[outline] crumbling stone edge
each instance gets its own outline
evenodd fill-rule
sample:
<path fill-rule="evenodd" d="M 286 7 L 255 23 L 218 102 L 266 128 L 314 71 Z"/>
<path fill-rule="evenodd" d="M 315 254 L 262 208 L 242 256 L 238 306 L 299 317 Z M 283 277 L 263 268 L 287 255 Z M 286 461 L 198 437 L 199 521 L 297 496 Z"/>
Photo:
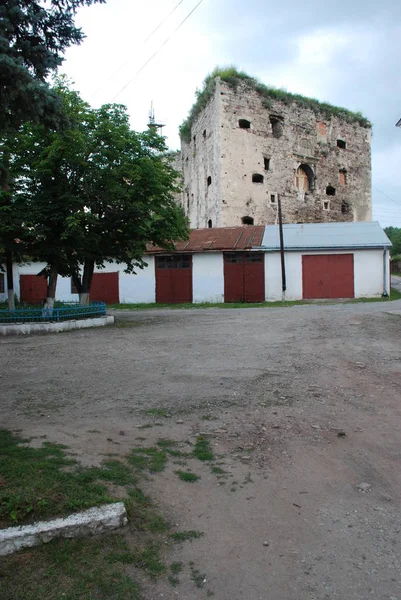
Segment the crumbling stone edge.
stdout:
<path fill-rule="evenodd" d="M 123 501 L 89 509 L 69 516 L 65 518 L 59 518 L 45 522 L 40 522 L 30 525 L 9 528 L 0 530 L 0 556 L 8 555 L 20 550 L 48 542 L 55 538 L 77 538 L 91 536 L 124 527 L 128 522 L 126 510 Z"/>
<path fill-rule="evenodd" d="M 76 329 L 98 327 L 114 324 L 114 316 L 106 315 L 107 316 L 75 320 L 55 322 L 35 323 L 26 323 L 4 324 L 0 325 L 0 335 L 28 335 L 34 333 L 56 333 Z"/>

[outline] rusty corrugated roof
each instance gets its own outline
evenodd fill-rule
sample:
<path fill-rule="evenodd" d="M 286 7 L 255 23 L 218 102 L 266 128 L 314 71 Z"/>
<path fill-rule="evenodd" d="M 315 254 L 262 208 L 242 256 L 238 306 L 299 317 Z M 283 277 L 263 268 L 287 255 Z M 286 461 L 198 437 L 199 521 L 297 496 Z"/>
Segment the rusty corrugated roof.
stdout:
<path fill-rule="evenodd" d="M 175 252 L 179 252 L 198 253 L 208 251 L 222 251 L 249 250 L 254 247 L 261 247 L 265 226 L 257 226 L 245 225 L 247 226 L 233 227 L 196 229 L 190 231 L 189 240 L 178 242 L 175 246 Z M 148 245 L 147 250 L 147 254 L 171 252 L 160 247 Z"/>

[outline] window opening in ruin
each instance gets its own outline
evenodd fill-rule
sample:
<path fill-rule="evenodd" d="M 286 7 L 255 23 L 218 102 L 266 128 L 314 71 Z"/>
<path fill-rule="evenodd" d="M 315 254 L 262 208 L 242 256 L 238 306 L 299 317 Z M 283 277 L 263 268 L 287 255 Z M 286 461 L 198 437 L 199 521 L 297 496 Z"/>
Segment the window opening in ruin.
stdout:
<path fill-rule="evenodd" d="M 242 224 L 247 225 L 253 225 L 254 223 L 254 218 L 248 216 L 244 216 L 243 218 L 242 216 Z"/>
<path fill-rule="evenodd" d="M 350 212 L 350 208 L 348 204 L 344 202 L 341 206 L 341 210 L 342 214 L 348 214 Z"/>
<path fill-rule="evenodd" d="M 210 218 L 208 221 L 208 228 L 212 228 L 212 221 Z"/>
<path fill-rule="evenodd" d="M 346 185 L 347 181 L 347 172 L 345 169 L 341 169 L 339 172 L 339 181 L 341 185 Z"/>
<path fill-rule="evenodd" d="M 301 164 L 296 171 L 295 182 L 297 188 L 299 192 L 304 193 L 308 192 L 313 190 L 315 186 L 315 177 L 314 173 L 312 169 L 309 165 L 305 164 Z"/>
<path fill-rule="evenodd" d="M 238 123 L 239 127 L 239 128 L 246 129 L 250 129 L 251 125 L 250 121 L 249 121 L 245 119 L 239 119 Z"/>
<path fill-rule="evenodd" d="M 337 140 L 337 147 L 341 148 L 342 149 L 346 149 L 346 142 L 344 140 L 338 139 Z"/>
<path fill-rule="evenodd" d="M 252 176 L 252 182 L 255 183 L 263 183 L 264 181 L 264 177 L 263 175 L 258 173 L 254 173 Z"/>
<path fill-rule="evenodd" d="M 324 210 L 329 210 L 329 201 L 324 201 L 323 206 L 324 206 Z"/>
<path fill-rule="evenodd" d="M 336 192 L 336 189 L 330 185 L 326 187 L 326 195 L 331 196 L 335 196 Z"/>
<path fill-rule="evenodd" d="M 189 194 L 187 191 L 187 212 L 189 212 L 190 200 Z"/>
<path fill-rule="evenodd" d="M 5 289 L 5 284 L 4 273 L 0 273 L 0 293 L 4 293 Z"/>
<path fill-rule="evenodd" d="M 207 179 L 207 185 L 210 186 L 212 182 L 212 180 L 211 176 L 208 176 Z"/>
<path fill-rule="evenodd" d="M 268 158 L 264 157 L 264 170 L 266 171 L 270 170 L 270 158 Z"/>
<path fill-rule="evenodd" d="M 203 137 L 206 138 L 206 133 L 207 135 L 206 128 L 203 132 Z"/>
<path fill-rule="evenodd" d="M 270 121 L 272 129 L 273 136 L 276 138 L 280 138 L 283 134 L 283 123 L 284 121 L 282 117 L 278 116 L 270 116 Z"/>
<path fill-rule="evenodd" d="M 270 197 L 270 199 L 271 203 L 275 203 L 276 202 L 276 198 L 275 194 L 271 194 Z"/>

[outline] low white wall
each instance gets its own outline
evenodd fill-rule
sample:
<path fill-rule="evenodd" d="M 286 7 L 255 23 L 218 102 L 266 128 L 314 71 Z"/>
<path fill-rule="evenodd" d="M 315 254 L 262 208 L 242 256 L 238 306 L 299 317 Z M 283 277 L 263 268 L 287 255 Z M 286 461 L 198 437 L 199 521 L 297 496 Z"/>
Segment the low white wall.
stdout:
<path fill-rule="evenodd" d="M 224 274 L 223 253 L 207 253 L 203 254 L 193 254 L 193 303 L 206 302 L 224 302 Z"/>
<path fill-rule="evenodd" d="M 364 250 L 324 252 L 320 251 L 312 252 L 285 252 L 286 280 L 287 288 L 285 296 L 286 300 L 299 300 L 303 298 L 302 281 L 302 255 L 340 254 L 354 254 L 354 286 L 355 298 L 370 297 L 381 297 L 383 290 L 383 249 Z M 265 254 L 265 287 L 266 301 L 282 300 L 281 264 L 279 252 Z M 389 258 L 387 250 L 386 254 L 387 268 L 387 291 L 390 283 L 388 262 Z"/>

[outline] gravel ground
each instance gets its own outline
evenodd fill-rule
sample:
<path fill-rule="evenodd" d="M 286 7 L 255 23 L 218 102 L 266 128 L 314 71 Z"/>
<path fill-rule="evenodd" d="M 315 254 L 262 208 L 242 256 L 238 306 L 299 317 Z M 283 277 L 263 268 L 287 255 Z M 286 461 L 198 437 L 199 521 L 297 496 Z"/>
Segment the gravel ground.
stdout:
<path fill-rule="evenodd" d="M 117 327 L 2 340 L 1 425 L 37 438 L 66 444 L 86 464 L 98 464 L 107 454 L 123 455 L 139 443 L 149 445 L 161 437 L 192 443 L 199 433 L 207 433 L 224 475 L 213 474 L 209 465 L 192 459 L 186 465 L 202 478 L 194 484 L 177 480 L 174 464 L 143 484 L 169 518 L 182 529 L 200 530 L 205 536 L 175 548 L 169 558 L 186 565 L 176 588 L 163 581 L 146 587 L 146 600 L 158 598 L 192 600 L 213 596 L 219 600 L 367 600 L 401 600 L 401 480 L 399 473 L 401 453 L 401 342 L 401 301 L 387 303 L 295 306 L 291 308 L 130 311 L 115 311 Z"/>

